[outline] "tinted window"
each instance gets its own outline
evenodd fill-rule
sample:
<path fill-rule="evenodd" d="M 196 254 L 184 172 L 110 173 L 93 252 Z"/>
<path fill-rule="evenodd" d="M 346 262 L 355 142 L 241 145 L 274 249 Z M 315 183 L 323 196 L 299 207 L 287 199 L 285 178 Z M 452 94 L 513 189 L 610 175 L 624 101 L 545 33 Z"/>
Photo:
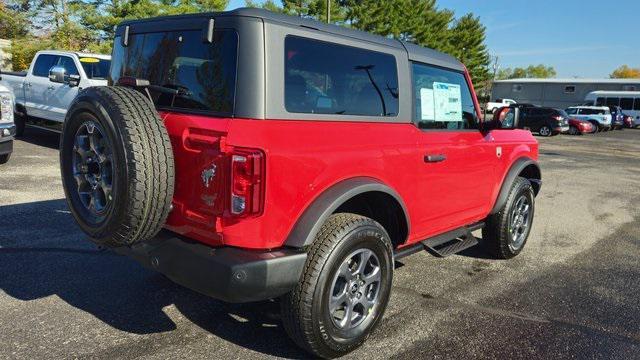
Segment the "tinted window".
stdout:
<path fill-rule="evenodd" d="M 288 36 L 285 41 L 285 107 L 288 112 L 303 113 L 378 116 L 397 116 L 399 107 L 398 100 L 398 81 L 396 61 L 394 56 L 377 52 L 298 37 Z"/>
<path fill-rule="evenodd" d="M 616 97 L 615 98 L 607 97 L 606 102 L 606 106 L 610 106 L 608 107 L 614 106 L 618 106 L 619 104 L 620 99 Z"/>
<path fill-rule="evenodd" d="M 606 101 L 604 97 L 598 97 L 595 104 L 597 106 L 601 106 L 605 105 Z"/>
<path fill-rule="evenodd" d="M 640 110 L 640 98 L 635 98 L 634 106 L 634 110 Z"/>
<path fill-rule="evenodd" d="M 475 129 L 478 125 L 478 119 L 472 96 L 463 73 L 443 69 L 423 64 L 413 63 L 412 67 L 415 110 L 414 120 L 421 129 Z"/>
<path fill-rule="evenodd" d="M 67 76 L 68 75 L 79 75 L 78 69 L 77 68 L 72 58 L 65 56 L 60 56 L 57 65 L 62 67 L 65 68 Z"/>
<path fill-rule="evenodd" d="M 565 86 L 565 93 L 575 93 L 575 86 Z"/>
<path fill-rule="evenodd" d="M 621 98 L 620 101 L 620 107 L 624 110 L 631 110 L 633 109 L 633 105 L 634 99 L 632 98 Z"/>
<path fill-rule="evenodd" d="M 157 107 L 205 111 L 228 114 L 233 112 L 235 90 L 237 47 L 237 35 L 234 31 L 224 30 L 214 32 L 213 44 L 202 42 L 202 33 L 198 31 L 189 31 L 137 34 L 129 36 L 129 47 L 122 47 L 119 37 L 114 40 L 113 63 L 110 74 L 110 83 L 117 83 L 122 77 L 131 77 L 148 80 L 152 84 L 163 88 L 149 89 Z"/>
<path fill-rule="evenodd" d="M 609 113 L 609 110 L 602 109 L 598 109 L 582 108 L 584 109 L 580 109 L 580 114 L 585 115 L 604 115 Z"/>
<path fill-rule="evenodd" d="M 79 59 L 86 75 L 90 79 L 97 79 L 95 80 L 103 79 L 107 79 L 109 74 L 110 64 L 111 63 L 109 60 L 87 57 L 82 57 Z"/>
<path fill-rule="evenodd" d="M 566 109 L 566 113 L 570 115 L 575 115 L 577 113 L 577 109 L 573 108 L 569 108 L 571 109 Z"/>
<path fill-rule="evenodd" d="M 33 72 L 33 76 L 44 77 L 48 77 L 49 71 L 56 63 L 58 59 L 58 56 L 54 55 L 43 54 L 38 56 L 34 65 Z"/>

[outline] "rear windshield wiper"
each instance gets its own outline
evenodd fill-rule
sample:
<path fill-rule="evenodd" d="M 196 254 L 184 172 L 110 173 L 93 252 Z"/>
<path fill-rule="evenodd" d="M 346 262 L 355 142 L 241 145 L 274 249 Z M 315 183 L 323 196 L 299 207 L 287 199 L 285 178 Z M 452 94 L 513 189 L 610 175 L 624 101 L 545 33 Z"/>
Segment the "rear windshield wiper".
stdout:
<path fill-rule="evenodd" d="M 117 82 L 118 85 L 129 86 L 137 88 L 143 88 L 151 101 L 154 102 L 148 90 L 156 91 L 161 93 L 168 94 L 173 96 L 171 103 L 172 108 L 173 107 L 176 96 L 190 96 L 191 92 L 185 87 L 177 85 L 170 84 L 164 85 L 157 85 L 151 84 L 149 80 L 132 77 L 121 77 Z M 167 85 L 175 86 L 176 88 L 168 86 Z"/>

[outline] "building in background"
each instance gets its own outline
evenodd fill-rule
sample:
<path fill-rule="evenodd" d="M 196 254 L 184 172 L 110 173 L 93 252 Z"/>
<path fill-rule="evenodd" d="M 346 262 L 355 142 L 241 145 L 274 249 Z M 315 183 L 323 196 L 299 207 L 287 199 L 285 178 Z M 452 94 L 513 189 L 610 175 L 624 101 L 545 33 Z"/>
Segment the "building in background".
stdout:
<path fill-rule="evenodd" d="M 640 79 L 528 79 L 520 79 L 498 80 L 493 83 L 491 98 L 492 101 L 503 98 L 512 99 L 520 103 L 530 103 L 535 105 L 559 108 L 563 109 L 567 107 L 584 103 L 587 94 L 593 91 L 599 90 L 622 91 L 636 91 L 640 90 Z"/>
<path fill-rule="evenodd" d="M 0 70 L 11 71 L 12 69 L 11 59 L 11 55 L 9 51 L 10 50 L 11 42 L 10 40 L 6 40 L 0 39 Z"/>

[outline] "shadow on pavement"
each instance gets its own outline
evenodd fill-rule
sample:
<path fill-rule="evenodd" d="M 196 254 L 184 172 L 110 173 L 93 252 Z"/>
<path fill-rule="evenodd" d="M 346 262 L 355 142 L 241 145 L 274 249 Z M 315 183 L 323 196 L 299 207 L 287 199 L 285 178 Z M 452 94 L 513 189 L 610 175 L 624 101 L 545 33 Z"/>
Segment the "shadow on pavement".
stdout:
<path fill-rule="evenodd" d="M 17 138 L 17 139 L 34 145 L 47 147 L 58 151 L 60 139 L 60 134 L 53 131 L 49 131 L 33 127 L 27 125 L 23 136 Z"/>
<path fill-rule="evenodd" d="M 138 334 L 148 334 L 173 331 L 177 325 L 163 312 L 163 308 L 173 304 L 184 316 L 206 331 L 235 344 L 266 354 L 284 357 L 305 357 L 289 339 L 283 329 L 279 317 L 279 304 L 274 301 L 246 304 L 227 304 L 204 296 L 174 284 L 159 274 L 147 270 L 132 260 L 107 251 L 101 251 L 87 240 L 75 225 L 64 199 L 5 206 L 0 206 L 2 229 L 0 241 L 0 289 L 10 296 L 20 300 L 27 301 L 55 295 L 73 307 L 88 312 L 107 324 L 122 331 Z"/>

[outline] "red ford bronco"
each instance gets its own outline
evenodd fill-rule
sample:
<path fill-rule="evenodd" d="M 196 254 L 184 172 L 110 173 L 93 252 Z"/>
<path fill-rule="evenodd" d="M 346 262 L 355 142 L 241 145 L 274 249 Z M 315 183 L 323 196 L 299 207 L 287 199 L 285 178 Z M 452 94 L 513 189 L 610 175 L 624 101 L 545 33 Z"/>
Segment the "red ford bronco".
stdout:
<path fill-rule="evenodd" d="M 541 186 L 537 143 L 528 131 L 517 130 L 518 109 L 504 109 L 496 121 L 484 121 L 465 65 L 448 55 L 408 43 L 339 27 L 254 9 L 241 9 L 229 12 L 176 16 L 124 22 L 116 30 L 108 86 L 87 88 L 77 96 L 66 116 L 61 143 L 61 171 L 68 205 L 82 230 L 96 243 L 128 255 L 182 285 L 215 298 L 231 302 L 248 302 L 280 297 L 284 328 L 299 346 L 320 357 L 337 357 L 357 348 L 380 321 L 389 300 L 395 260 L 421 250 L 445 257 L 479 243 L 470 231 L 482 229 L 481 244 L 497 258 L 511 258 L 521 251 L 531 230 L 535 197 Z"/>

